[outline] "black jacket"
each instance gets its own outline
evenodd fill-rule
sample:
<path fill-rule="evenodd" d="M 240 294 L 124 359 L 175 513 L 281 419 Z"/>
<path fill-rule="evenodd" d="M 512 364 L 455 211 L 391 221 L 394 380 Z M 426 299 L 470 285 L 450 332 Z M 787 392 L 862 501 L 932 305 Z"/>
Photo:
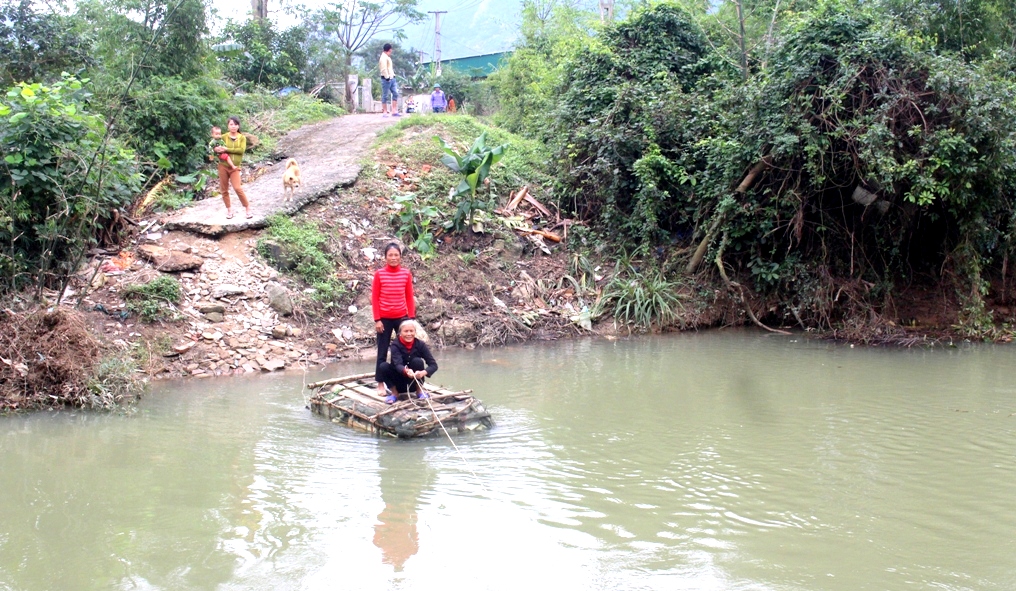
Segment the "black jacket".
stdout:
<path fill-rule="evenodd" d="M 432 376 L 438 369 L 438 365 L 425 342 L 419 339 L 415 339 L 413 343 L 412 349 L 407 349 L 400 339 L 396 339 L 390 346 L 391 358 L 391 363 L 399 375 L 404 375 L 405 369 L 410 360 L 415 357 L 421 357 L 426 363 L 426 368 L 427 377 Z"/>

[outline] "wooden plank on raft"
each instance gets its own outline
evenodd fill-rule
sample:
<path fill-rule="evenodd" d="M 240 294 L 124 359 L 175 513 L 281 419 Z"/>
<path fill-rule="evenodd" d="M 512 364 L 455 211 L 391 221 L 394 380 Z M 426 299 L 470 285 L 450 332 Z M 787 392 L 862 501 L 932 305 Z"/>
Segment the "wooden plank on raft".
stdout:
<path fill-rule="evenodd" d="M 362 395 L 361 393 L 354 390 L 347 389 L 336 393 L 336 394 L 367 406 L 373 407 L 378 404 L 378 399 L 371 397 Z"/>
<path fill-rule="evenodd" d="M 344 383 L 361 380 L 365 378 L 373 378 L 375 374 L 373 373 L 364 373 L 355 375 L 329 379 L 313 383 L 307 384 L 306 388 L 314 389 L 329 385 L 340 383 Z"/>
<path fill-rule="evenodd" d="M 357 384 L 349 389 L 367 397 L 376 402 L 384 402 L 385 398 L 378 395 L 377 388 L 373 386 L 368 386 L 361 384 Z"/>
<path fill-rule="evenodd" d="M 373 424 L 374 420 L 372 417 L 365 415 L 354 408 L 350 409 L 341 407 L 336 404 L 328 403 L 328 405 L 336 409 L 342 413 L 350 416 L 351 417 L 355 417 L 367 423 Z"/>

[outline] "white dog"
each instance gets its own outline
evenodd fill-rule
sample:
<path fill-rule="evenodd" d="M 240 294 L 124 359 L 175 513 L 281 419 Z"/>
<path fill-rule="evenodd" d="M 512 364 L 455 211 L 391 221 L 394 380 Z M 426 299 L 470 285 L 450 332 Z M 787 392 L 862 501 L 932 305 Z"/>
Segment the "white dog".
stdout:
<path fill-rule="evenodd" d="M 301 174 L 299 166 L 295 159 L 291 158 L 286 163 L 286 167 L 283 176 L 284 198 L 284 202 L 290 202 L 296 189 L 301 186 Z"/>

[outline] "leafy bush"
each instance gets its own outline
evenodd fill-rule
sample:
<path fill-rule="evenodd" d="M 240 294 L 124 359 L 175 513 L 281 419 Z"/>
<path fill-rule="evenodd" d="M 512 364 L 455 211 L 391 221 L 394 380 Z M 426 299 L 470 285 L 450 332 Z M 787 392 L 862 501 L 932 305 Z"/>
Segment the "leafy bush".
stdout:
<path fill-rule="evenodd" d="M 126 303 L 129 311 L 139 316 L 142 321 L 149 322 L 165 319 L 173 319 L 176 315 L 171 305 L 179 303 L 182 296 L 181 288 L 179 282 L 172 277 L 162 276 L 143 284 L 130 284 L 123 289 L 122 296 Z"/>
<path fill-rule="evenodd" d="M 742 112 L 726 134 L 701 141 L 708 159 L 723 153 L 735 142 L 741 149 L 734 157 L 738 171 L 709 162 L 699 176 L 725 180 L 723 185 L 708 180 L 709 197 L 699 202 L 698 217 L 719 225 L 710 240 L 716 254 L 725 253 L 766 280 L 755 285 L 793 294 L 804 275 L 846 277 L 876 284 L 916 274 L 937 275 L 944 268 L 958 280 L 957 291 L 975 309 L 981 301 L 981 272 L 987 262 L 1010 251 L 1016 168 L 1016 105 L 1011 101 L 1016 85 L 951 57 L 936 56 L 913 46 L 895 31 L 895 26 L 864 13 L 824 8 L 798 23 L 774 52 L 771 67 L 731 102 Z M 729 191 L 752 166 L 759 172 L 750 190 L 739 193 Z"/>
<path fill-rule="evenodd" d="M 664 328 L 677 324 L 681 325 L 681 313 L 684 309 L 680 288 L 682 284 L 678 281 L 669 280 L 659 269 L 638 270 L 627 257 L 622 257 L 616 266 L 614 275 L 605 287 L 600 299 L 592 311 L 592 316 L 597 317 L 608 311 L 612 311 L 613 317 L 619 322 L 645 330 L 653 327 Z"/>
<path fill-rule="evenodd" d="M 225 126 L 225 93 L 209 78 L 187 80 L 154 76 L 134 84 L 126 98 L 120 128 L 125 130 L 125 138 L 146 161 L 178 173 L 187 173 L 206 165 L 206 150 L 212 125 Z"/>
<path fill-rule="evenodd" d="M 219 53 L 226 76 L 248 90 L 255 88 L 277 89 L 288 86 L 303 88 L 308 60 L 304 44 L 307 39 L 306 29 L 298 26 L 280 32 L 276 31 L 271 20 L 252 19 L 242 24 L 229 22 L 224 29 L 224 36 L 240 45 L 237 50 Z"/>
<path fill-rule="evenodd" d="M 484 190 L 485 206 L 508 199 L 509 192 L 528 186 L 530 194 L 542 199 L 553 183 L 547 172 L 547 153 L 544 144 L 479 123 L 474 117 L 466 115 L 414 115 L 406 118 L 382 132 L 378 139 L 386 158 L 394 158 L 402 162 L 411 170 L 430 170 L 420 175 L 416 181 L 418 185 L 411 202 L 413 211 L 401 210 L 393 223 L 399 234 L 412 236 L 414 242 L 421 236 L 427 241 L 428 231 L 417 234 L 408 221 L 401 220 L 403 216 L 420 220 L 429 220 L 427 228 L 439 221 L 446 227 L 453 226 L 458 204 L 465 201 L 459 198 L 449 199 L 449 188 L 460 185 L 464 177 L 445 166 L 436 166 L 446 154 L 440 142 L 432 141 L 433 135 L 438 134 L 446 144 L 466 151 L 479 135 L 486 134 L 492 143 L 511 145 L 512 149 L 505 151 L 497 166 L 491 168 L 487 177 L 491 182 Z M 420 243 L 418 248 L 405 241 L 421 253 L 428 252 L 429 242 Z M 461 212 L 460 225 L 468 215 L 468 203 Z M 398 202 L 405 197 L 394 197 Z"/>
<path fill-rule="evenodd" d="M 521 41 L 504 63 L 487 80 L 494 93 L 499 109 L 495 116 L 496 123 L 513 132 L 545 140 L 551 138 L 556 127 L 553 122 L 561 92 L 564 86 L 568 65 L 577 53 L 595 42 L 590 23 L 592 15 L 572 8 L 563 3 L 556 3 L 550 15 L 540 14 L 534 3 L 525 5 L 522 12 Z"/>
<path fill-rule="evenodd" d="M 93 410 L 113 410 L 131 406 L 139 400 L 144 388 L 144 382 L 138 375 L 138 362 L 131 354 L 120 354 L 106 356 L 101 359 L 86 380 L 85 386 L 88 396 L 82 401 L 82 405 Z"/>
<path fill-rule="evenodd" d="M 76 29 L 72 18 L 58 13 L 37 11 L 41 6 L 27 0 L 19 0 L 0 3 L 0 83 L 5 86 L 23 82 L 49 82 L 60 77 L 61 72 L 78 70 L 93 63 L 89 38 Z"/>
<path fill-rule="evenodd" d="M 93 72 L 98 82 L 96 89 L 118 87 L 120 82 L 136 77 L 142 80 L 151 76 L 189 80 L 199 77 L 207 71 L 209 51 L 205 36 L 208 32 L 206 4 L 204 0 L 179 0 L 175 2 L 154 2 L 143 4 L 128 1 L 110 0 L 82 0 L 74 4 L 78 7 L 75 16 L 78 25 L 93 42 L 96 62 L 101 66 Z"/>
<path fill-rule="evenodd" d="M 406 245 L 420 253 L 424 261 L 436 254 L 437 250 L 433 235 L 430 230 L 430 224 L 440 216 L 437 206 L 419 203 L 416 195 L 398 195 L 394 199 L 396 210 L 395 219 L 398 226 L 397 233 Z"/>
<path fill-rule="evenodd" d="M 898 31 L 898 23 L 880 13 L 836 3 L 819 3 L 818 8 L 785 21 L 758 71 L 746 79 L 711 53 L 686 14 L 666 3 L 636 11 L 570 60 L 555 124 L 549 128 L 560 186 L 559 203 L 580 217 L 595 220 L 632 246 L 645 248 L 675 241 L 697 245 L 688 268 L 696 270 L 703 259 L 748 279 L 750 286 L 794 307 L 794 313 L 815 323 L 835 316 L 837 285 L 879 285 L 889 289 L 852 289 L 853 299 L 870 298 L 867 309 L 877 308 L 899 279 L 925 275 L 953 277 L 969 318 L 985 318 L 978 305 L 986 292 L 983 271 L 1014 252 L 1012 222 L 1016 208 L 1016 84 L 999 59 L 976 65 L 928 51 L 926 43 Z"/>
<path fill-rule="evenodd" d="M 104 120 L 89 111 L 89 95 L 82 81 L 67 75 L 54 85 L 21 84 L 10 89 L 0 104 L 0 206 L 0 293 L 19 288 L 34 280 L 40 285 L 54 286 L 75 271 L 85 251 L 95 243 L 97 234 L 111 226 L 121 209 L 129 204 L 141 185 L 134 154 L 119 142 L 106 140 Z"/>
<path fill-rule="evenodd" d="M 602 43 L 584 48 L 569 62 L 559 106 L 555 111 L 554 131 L 556 158 L 566 189 L 560 197 L 573 203 L 577 214 L 584 218 L 599 219 L 605 227 L 619 228 L 622 239 L 653 241 L 660 239 L 659 220 L 668 213 L 659 209 L 674 201 L 680 206 L 681 190 L 673 193 L 665 189 L 643 193 L 635 164 L 648 153 L 684 148 L 685 136 L 666 137 L 661 127 L 668 131 L 686 124 L 689 113 L 679 110 L 693 101 L 688 94 L 711 70 L 706 41 L 686 13 L 673 5 L 662 4 L 637 11 L 627 20 L 604 30 Z M 667 105 L 677 106 L 681 119 L 671 122 L 668 117 L 675 115 Z M 681 142 L 675 147 L 667 139 Z"/>

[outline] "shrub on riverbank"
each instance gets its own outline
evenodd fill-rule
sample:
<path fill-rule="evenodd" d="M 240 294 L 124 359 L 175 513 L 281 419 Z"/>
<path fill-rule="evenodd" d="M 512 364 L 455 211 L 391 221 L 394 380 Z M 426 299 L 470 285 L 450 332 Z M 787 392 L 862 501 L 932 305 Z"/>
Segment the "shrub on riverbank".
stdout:
<path fill-rule="evenodd" d="M 161 276 L 143 284 L 132 284 L 125 287 L 122 292 L 128 311 L 136 315 L 144 322 L 150 322 L 173 319 L 178 315 L 173 305 L 180 302 L 182 293 L 179 282 L 174 278 L 167 276 Z"/>
<path fill-rule="evenodd" d="M 39 291 L 43 287 L 59 289 L 67 277 L 76 271 L 86 251 L 100 241 L 117 241 L 122 227 L 121 214 L 141 185 L 134 154 L 121 143 L 109 138 L 103 118 L 91 112 L 90 95 L 84 83 L 71 76 L 51 85 L 23 84 L 10 88 L 0 104 L 0 226 L 0 295 L 32 285 Z"/>
<path fill-rule="evenodd" d="M 0 312 L 0 413 L 65 406 L 107 410 L 132 403 L 140 396 L 143 384 L 135 370 L 137 366 L 130 355 L 120 351 L 108 351 L 92 335 L 80 314 L 65 310 L 24 312 L 20 313 L 8 309 Z"/>
<path fill-rule="evenodd" d="M 740 301 L 776 301 L 766 313 L 811 328 L 832 329 L 847 318 L 895 317 L 899 286 L 922 280 L 956 291 L 962 332 L 985 335 L 993 320 L 983 304 L 992 274 L 1003 273 L 1015 248 L 1012 229 L 1016 198 L 1016 85 L 1003 68 L 938 54 L 924 42 L 899 32 L 896 22 L 870 9 L 828 3 L 782 21 L 779 36 L 771 40 L 764 62 L 741 71 L 722 64 L 688 14 L 663 2 L 636 12 L 575 51 L 565 70 L 552 116 L 535 133 L 550 140 L 559 207 L 598 226 L 602 242 L 625 245 L 642 256 L 673 249 L 684 262 L 671 268 L 705 273 Z"/>
<path fill-rule="evenodd" d="M 510 220 L 492 215 L 493 209 L 506 204 L 512 192 L 527 186 L 530 195 L 539 200 L 547 199 L 554 180 L 547 174 L 547 150 L 543 144 L 483 123 L 471 116 L 463 114 L 414 115 L 385 130 L 378 138 L 379 157 L 390 168 L 384 172 L 396 176 L 403 175 L 395 197 L 396 214 L 393 218 L 393 228 L 405 242 L 423 254 L 430 256 L 434 245 L 433 236 L 452 228 L 461 229 L 468 214 L 466 210 L 458 210 L 463 197 L 453 194 L 462 181 L 462 176 L 442 163 L 442 158 L 448 157 L 442 146 L 447 146 L 460 154 L 466 153 L 478 138 L 486 134 L 486 146 L 509 146 L 494 166 L 489 169 L 488 183 L 479 188 L 485 201 L 476 218 L 484 221 L 484 232 L 510 232 Z M 386 197 L 391 198 L 392 189 L 387 186 L 378 190 Z M 367 182 L 392 183 L 387 177 L 377 177 Z M 421 240 L 421 227 L 424 221 L 429 226 Z M 437 136 L 444 144 L 433 141 Z"/>

